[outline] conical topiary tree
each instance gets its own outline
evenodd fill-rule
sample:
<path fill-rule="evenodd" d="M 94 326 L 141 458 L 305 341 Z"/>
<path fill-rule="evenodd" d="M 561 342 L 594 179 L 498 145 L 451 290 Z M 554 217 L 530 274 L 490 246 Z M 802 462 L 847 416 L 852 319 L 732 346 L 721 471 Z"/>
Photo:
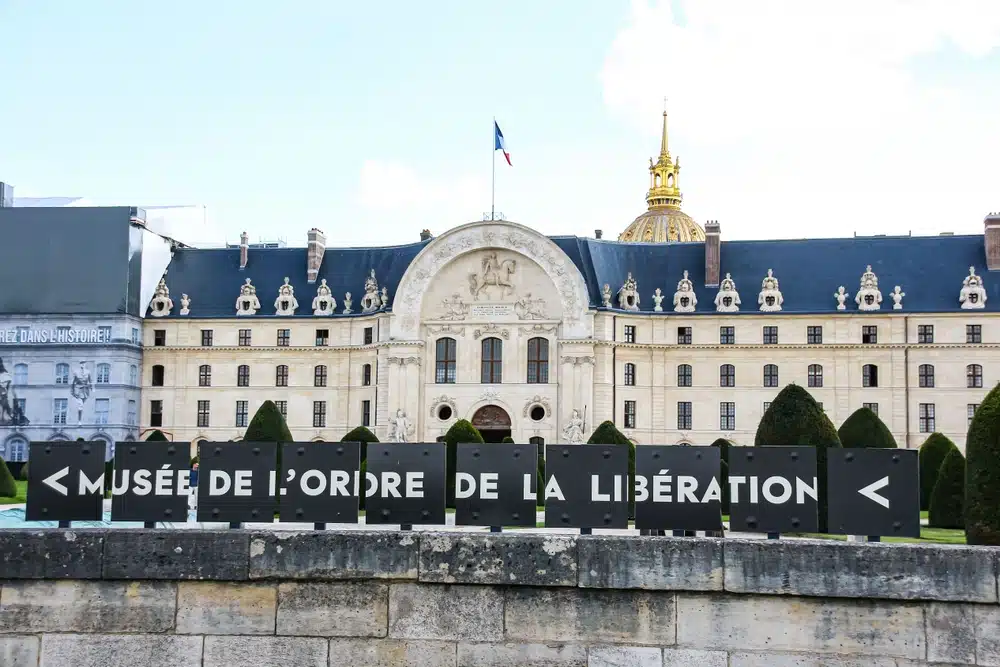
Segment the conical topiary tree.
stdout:
<path fill-rule="evenodd" d="M 446 484 L 447 488 L 446 502 L 448 507 L 455 507 L 455 479 L 457 459 L 457 444 L 462 443 L 483 443 L 484 441 L 480 432 L 467 419 L 458 419 L 449 429 L 444 436 L 447 452 Z"/>
<path fill-rule="evenodd" d="M 0 457 L 0 497 L 16 497 L 17 493 L 17 487 L 14 478 L 4 460 Z"/>
<path fill-rule="evenodd" d="M 721 504 L 723 514 L 729 514 L 729 496 L 730 492 L 728 479 L 729 459 L 729 454 L 732 443 L 728 440 L 724 438 L 718 438 L 710 446 L 720 448 L 720 459 L 721 467 L 719 479 L 722 493 Z"/>
<path fill-rule="evenodd" d="M 843 447 L 848 448 L 897 448 L 897 443 L 888 428 L 875 412 L 866 406 L 857 410 L 847 418 L 838 431 L 838 435 Z"/>
<path fill-rule="evenodd" d="M 168 438 L 158 429 L 147 436 L 146 441 L 168 441 Z"/>
<path fill-rule="evenodd" d="M 755 446 L 814 446 L 817 450 L 817 472 L 819 491 L 818 515 L 820 532 L 827 531 L 827 470 L 828 448 L 841 448 L 840 440 L 832 423 L 809 392 L 797 385 L 789 384 L 777 395 L 762 417 L 755 436 Z"/>
<path fill-rule="evenodd" d="M 271 442 L 280 443 L 293 441 L 292 437 L 282 414 L 274 402 L 267 399 L 254 414 L 244 435 L 244 442 Z M 281 479 L 282 464 L 281 455 L 281 447 L 279 443 L 276 454 L 276 469 L 279 473 L 277 478 Z"/>
<path fill-rule="evenodd" d="M 510 436 L 505 436 L 501 441 L 502 443 L 515 444 L 516 444 L 514 439 Z"/>
<path fill-rule="evenodd" d="M 966 443 L 967 466 L 966 471 L 965 520 L 966 538 L 969 544 L 999 546 L 1000 542 L 1000 383 L 983 400 L 976 411 L 968 431 Z"/>
<path fill-rule="evenodd" d="M 957 447 L 947 454 L 940 468 L 936 483 L 931 495 L 929 511 L 929 526 L 937 528 L 958 529 L 965 527 L 964 514 L 965 479 L 966 463 L 965 459 Z"/>
<path fill-rule="evenodd" d="M 358 426 L 347 433 L 341 440 L 341 442 L 361 442 L 361 448 L 360 461 L 366 461 L 367 455 L 367 445 L 370 443 L 378 443 L 379 441 L 376 435 L 365 426 Z"/>
<path fill-rule="evenodd" d="M 942 434 L 935 432 L 930 435 L 921 446 L 919 450 L 919 473 L 921 492 L 921 509 L 925 511 L 929 510 L 931 494 L 936 483 L 939 471 L 944 460 L 949 453 L 957 448 L 951 440 Z"/>
<path fill-rule="evenodd" d="M 635 458 L 635 447 L 633 442 L 618 429 L 612 421 L 606 420 L 596 428 L 588 440 L 588 444 L 614 444 L 628 447 L 628 483 L 630 516 L 634 517 Z"/>
<path fill-rule="evenodd" d="M 724 438 L 719 437 L 711 445 L 712 447 L 716 447 L 720 449 L 720 459 L 727 464 L 729 463 L 729 452 L 732 442 Z"/>
<path fill-rule="evenodd" d="M 20 474 L 20 479 L 23 481 L 27 481 L 29 477 L 29 470 L 30 460 L 29 462 L 25 462 L 21 469 Z"/>

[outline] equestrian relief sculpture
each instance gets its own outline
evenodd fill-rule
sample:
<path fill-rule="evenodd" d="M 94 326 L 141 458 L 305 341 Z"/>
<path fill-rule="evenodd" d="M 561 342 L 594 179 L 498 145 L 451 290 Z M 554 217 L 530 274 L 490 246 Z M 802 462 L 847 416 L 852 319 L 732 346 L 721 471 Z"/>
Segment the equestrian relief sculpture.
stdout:
<path fill-rule="evenodd" d="M 480 273 L 469 273 L 469 291 L 474 300 L 479 300 L 480 295 L 484 293 L 488 297 L 492 299 L 491 288 L 498 288 L 500 292 L 499 297 L 503 298 L 514 293 L 514 286 L 511 278 L 516 270 L 516 259 L 506 259 L 500 260 L 497 252 L 490 252 L 482 259 Z"/>

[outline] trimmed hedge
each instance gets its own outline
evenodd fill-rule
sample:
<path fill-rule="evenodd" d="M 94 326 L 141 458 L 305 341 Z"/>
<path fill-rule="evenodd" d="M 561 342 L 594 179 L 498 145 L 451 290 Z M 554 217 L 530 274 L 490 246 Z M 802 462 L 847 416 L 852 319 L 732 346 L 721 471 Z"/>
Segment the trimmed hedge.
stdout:
<path fill-rule="evenodd" d="M 967 466 L 966 475 L 965 517 L 966 535 L 968 544 L 1000 546 L 1000 383 L 983 400 L 976 411 L 968 431 L 966 446 Z"/>
<path fill-rule="evenodd" d="M 866 406 L 857 410 L 847 418 L 838 431 L 838 436 L 844 448 L 898 448 L 897 443 L 888 428 L 875 412 Z"/>
<path fill-rule="evenodd" d="M 157 429 L 152 432 L 146 439 L 146 441 L 168 441 L 168 439 L 161 431 Z"/>
<path fill-rule="evenodd" d="M 251 420 L 244 436 L 244 442 L 273 442 L 278 443 L 294 441 L 284 418 L 274 402 L 266 399 L 257 411 Z M 282 454 L 280 443 L 276 452 L 276 469 L 279 479 L 282 479 Z"/>
<path fill-rule="evenodd" d="M 514 439 L 510 436 L 506 436 L 501 440 L 501 444 L 502 443 L 516 444 Z"/>
<path fill-rule="evenodd" d="M 23 481 L 27 481 L 29 478 L 29 470 L 30 460 L 29 462 L 25 462 L 21 469 L 20 474 L 20 479 Z"/>
<path fill-rule="evenodd" d="M 933 432 L 919 448 L 919 470 L 921 502 L 921 510 L 925 511 L 929 510 L 931 496 L 938 477 L 939 471 L 944 460 L 951 451 L 957 449 L 954 443 L 941 433 Z"/>
<path fill-rule="evenodd" d="M 446 483 L 447 487 L 446 498 L 447 507 L 455 507 L 455 479 L 457 460 L 457 443 L 483 443 L 484 441 L 480 432 L 467 419 L 459 419 L 449 428 L 444 437 L 447 452 Z"/>
<path fill-rule="evenodd" d="M 360 461 L 366 461 L 367 455 L 367 445 L 370 443 L 378 443 L 379 441 L 376 435 L 365 426 L 358 426 L 347 433 L 341 440 L 341 442 L 361 442 L 360 452 Z"/>
<path fill-rule="evenodd" d="M 619 431 L 612 421 L 608 420 L 601 423 L 594 431 L 588 440 L 588 444 L 610 444 L 628 447 L 628 482 L 627 482 L 629 498 L 630 517 L 634 517 L 635 473 L 635 444 Z"/>
<path fill-rule="evenodd" d="M 16 497 L 17 493 L 17 487 L 13 475 L 2 458 L 0 458 L 0 497 Z"/>
<path fill-rule="evenodd" d="M 929 526 L 937 528 L 960 529 L 965 527 L 964 512 L 965 478 L 966 460 L 956 447 L 948 453 L 942 464 L 931 496 L 929 514 Z"/>
<path fill-rule="evenodd" d="M 819 491 L 818 513 L 820 533 L 827 532 L 828 485 L 827 480 L 827 448 L 841 448 L 840 439 L 832 423 L 809 392 L 797 385 L 789 384 L 779 393 L 765 412 L 758 426 L 755 438 L 755 446 L 811 446 L 817 449 L 817 472 Z"/>

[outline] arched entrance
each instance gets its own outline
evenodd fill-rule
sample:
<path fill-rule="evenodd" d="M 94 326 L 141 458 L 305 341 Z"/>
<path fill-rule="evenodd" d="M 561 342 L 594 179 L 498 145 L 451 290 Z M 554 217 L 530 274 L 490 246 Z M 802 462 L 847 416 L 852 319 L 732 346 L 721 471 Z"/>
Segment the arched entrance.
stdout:
<path fill-rule="evenodd" d="M 511 419 L 507 412 L 501 407 L 494 405 L 487 405 L 478 409 L 471 420 L 473 425 L 480 431 L 485 441 L 499 443 L 506 437 L 511 436 Z"/>

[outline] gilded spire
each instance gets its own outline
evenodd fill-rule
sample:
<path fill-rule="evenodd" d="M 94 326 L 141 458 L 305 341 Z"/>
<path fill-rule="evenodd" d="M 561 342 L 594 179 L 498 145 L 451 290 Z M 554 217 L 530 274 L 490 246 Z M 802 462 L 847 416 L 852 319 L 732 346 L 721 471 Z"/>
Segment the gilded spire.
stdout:
<path fill-rule="evenodd" d="M 646 198 L 650 210 L 659 207 L 665 207 L 680 209 L 682 197 L 679 187 L 679 157 L 675 162 L 670 155 L 668 145 L 668 121 L 666 108 L 664 107 L 660 154 L 658 160 L 650 160 L 650 166 L 651 184 Z"/>
<path fill-rule="evenodd" d="M 663 121 L 660 156 L 665 156 L 669 157 L 668 140 L 668 121 L 666 107 L 663 112 Z"/>

